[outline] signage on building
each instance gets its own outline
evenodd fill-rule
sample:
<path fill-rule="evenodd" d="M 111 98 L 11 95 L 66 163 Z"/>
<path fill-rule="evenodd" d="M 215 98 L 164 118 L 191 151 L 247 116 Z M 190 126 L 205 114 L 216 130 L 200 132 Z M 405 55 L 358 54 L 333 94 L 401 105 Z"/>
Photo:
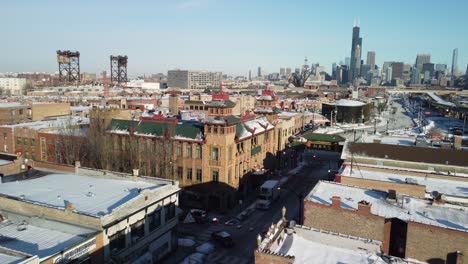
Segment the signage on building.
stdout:
<path fill-rule="evenodd" d="M 93 238 L 74 247 L 70 249 L 65 251 L 58 256 L 54 258 L 53 263 L 56 264 L 64 264 L 71 263 L 75 260 L 87 256 L 90 251 L 96 248 L 96 239 L 94 236 Z"/>

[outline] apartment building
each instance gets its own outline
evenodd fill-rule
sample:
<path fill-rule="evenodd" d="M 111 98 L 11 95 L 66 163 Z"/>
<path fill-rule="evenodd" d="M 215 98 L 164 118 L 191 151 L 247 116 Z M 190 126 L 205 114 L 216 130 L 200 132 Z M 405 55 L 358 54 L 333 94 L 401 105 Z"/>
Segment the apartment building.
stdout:
<path fill-rule="evenodd" d="M 70 114 L 70 103 L 48 103 L 36 102 L 32 103 L 20 102 L 8 102 L 6 103 L 0 103 L 0 125 L 7 124 L 14 124 L 24 122 L 33 121 L 37 121 L 45 119 L 54 118 L 61 116 L 65 116 Z"/>
<path fill-rule="evenodd" d="M 168 87 L 177 87 L 183 89 L 204 89 L 210 87 L 218 87 L 222 82 L 222 73 L 220 72 L 199 71 L 179 70 L 169 70 L 168 73 Z"/>
<path fill-rule="evenodd" d="M 3 94 L 16 95 L 21 95 L 23 94 L 23 90 L 27 82 L 26 78 L 6 77 L 0 77 L 0 90 L 1 90 Z"/>

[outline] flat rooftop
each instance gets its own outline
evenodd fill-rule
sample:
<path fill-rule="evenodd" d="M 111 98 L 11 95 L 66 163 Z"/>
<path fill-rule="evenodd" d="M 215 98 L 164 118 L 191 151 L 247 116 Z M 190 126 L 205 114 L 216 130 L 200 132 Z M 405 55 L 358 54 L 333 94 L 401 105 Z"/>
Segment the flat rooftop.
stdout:
<path fill-rule="evenodd" d="M 22 257 L 8 254 L 0 253 L 0 263 L 7 264 L 19 264 L 26 260 L 27 259 L 26 257 Z"/>
<path fill-rule="evenodd" d="M 28 106 L 28 105 L 22 103 L 16 102 L 10 102 L 8 103 L 0 103 L 0 108 L 11 108 L 15 107 Z"/>
<path fill-rule="evenodd" d="M 154 190 L 166 185 L 145 182 L 140 180 L 136 181 L 129 179 L 119 179 L 100 177 L 84 176 L 72 174 L 51 174 L 42 177 L 21 181 L 11 182 L 0 184 L 0 195 L 6 196 L 28 202 L 58 208 L 65 208 L 68 202 L 73 203 L 74 208 L 77 212 L 98 217 L 109 214 L 116 208 L 137 197 L 142 190 Z"/>
<path fill-rule="evenodd" d="M 0 126 L 0 127 L 11 128 L 27 128 L 35 130 L 37 130 L 49 128 L 62 128 L 68 126 L 84 124 L 89 124 L 89 119 L 87 118 L 83 118 L 76 116 L 68 116 L 66 117 L 61 117 L 56 119 L 46 120 L 40 121 L 26 122 L 10 125 L 6 125 Z"/>
<path fill-rule="evenodd" d="M 87 236 L 58 231 L 50 228 L 44 228 L 28 224 L 24 225 L 23 224 L 6 220 L 0 223 L 0 247 L 28 254 L 33 256 L 36 255 L 42 260 L 58 253 L 63 250 L 64 250 L 85 240 Z M 2 257 L 0 255 L 0 263 L 6 263 L 2 261 Z M 20 225 L 23 228 L 19 228 Z"/>
<path fill-rule="evenodd" d="M 345 237 L 327 232 L 322 232 L 318 230 L 305 227 L 300 227 L 296 226 L 293 233 L 287 234 L 275 250 L 274 253 L 288 255 L 296 257 L 294 263 L 319 263 L 324 264 L 347 263 L 372 263 L 381 264 L 386 263 L 379 255 L 381 243 L 373 241 L 373 242 L 355 237 Z"/>
<path fill-rule="evenodd" d="M 352 174 L 351 171 L 351 165 L 348 164 L 340 174 L 341 175 L 347 177 L 357 178 L 380 181 L 407 184 L 408 179 L 418 185 L 422 185 L 426 186 L 426 192 L 431 192 L 436 191 L 443 194 L 462 197 L 468 197 L 468 182 L 464 181 L 460 181 L 427 177 L 417 176 L 405 174 L 399 174 L 398 171 L 393 171 L 389 170 L 387 172 L 371 170 L 361 165 L 355 166 L 354 164 Z"/>
<path fill-rule="evenodd" d="M 371 213 L 386 218 L 397 218 L 403 221 L 410 221 L 462 231 L 468 232 L 468 207 L 439 204 L 433 204 L 431 201 L 408 196 L 404 196 L 398 197 L 398 203 L 388 201 L 386 192 L 362 188 L 330 182 L 320 181 L 308 195 L 305 199 L 317 203 L 328 205 L 332 205 L 332 197 L 337 196 L 341 198 L 341 206 L 343 209 L 358 210 L 358 202 L 365 201 L 371 203 Z"/>

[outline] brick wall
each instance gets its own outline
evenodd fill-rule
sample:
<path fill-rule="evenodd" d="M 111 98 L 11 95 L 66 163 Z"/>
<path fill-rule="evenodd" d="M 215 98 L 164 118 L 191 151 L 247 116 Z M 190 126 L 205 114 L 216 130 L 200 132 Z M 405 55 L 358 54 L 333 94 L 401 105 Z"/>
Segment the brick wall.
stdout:
<path fill-rule="evenodd" d="M 384 241 L 384 218 L 370 213 L 370 207 L 360 207 L 359 210 L 352 210 L 341 208 L 339 199 L 338 201 L 333 201 L 333 205 L 325 205 L 309 201 L 304 201 L 304 225 L 307 226 L 330 231 L 347 234 L 354 236 L 371 239 L 379 241 Z"/>
<path fill-rule="evenodd" d="M 420 223 L 408 222 L 408 228 L 406 250 L 406 258 L 411 258 L 434 263 L 451 263 L 447 258 L 449 254 L 455 253 L 456 251 L 460 251 L 466 255 L 468 254 L 468 232 L 465 232 L 438 227 L 421 224 Z M 458 263 L 463 263 L 459 261 Z"/>
<path fill-rule="evenodd" d="M 58 164 L 49 162 L 37 161 L 35 161 L 34 164 L 34 168 L 36 168 L 41 169 L 39 168 L 51 169 L 65 172 L 74 173 L 75 173 L 75 168 L 74 166 Z"/>
<path fill-rule="evenodd" d="M 31 105 L 32 113 L 32 119 L 33 121 L 37 121 L 46 119 L 50 117 L 63 116 L 68 115 L 71 113 L 70 108 L 70 104 L 68 103 L 53 103 L 51 104 L 33 104 Z"/>
<path fill-rule="evenodd" d="M 415 185 L 403 183 L 387 182 L 350 177 L 341 176 L 340 182 L 344 184 L 356 186 L 366 188 L 379 190 L 386 191 L 390 190 L 394 190 L 398 193 L 410 195 L 420 197 L 425 197 L 425 186 L 419 185 Z"/>
<path fill-rule="evenodd" d="M 256 249 L 255 254 L 255 264 L 293 264 L 294 262 L 294 258 L 290 258 L 282 256 L 265 253 L 259 252 Z"/>

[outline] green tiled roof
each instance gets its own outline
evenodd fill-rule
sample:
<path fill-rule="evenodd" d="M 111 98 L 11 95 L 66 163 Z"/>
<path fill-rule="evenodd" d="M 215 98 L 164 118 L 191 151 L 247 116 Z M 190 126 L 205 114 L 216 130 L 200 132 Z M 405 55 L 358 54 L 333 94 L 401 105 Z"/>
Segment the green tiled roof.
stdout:
<path fill-rule="evenodd" d="M 166 130 L 172 138 L 176 136 L 184 138 L 197 140 L 201 140 L 203 135 L 203 127 L 199 125 L 193 124 L 183 124 L 185 123 L 174 125 L 175 124 L 170 124 L 154 122 L 142 122 L 129 120 L 125 120 L 113 119 L 111 123 L 111 130 L 121 130 L 125 131 L 132 127 L 136 129 L 137 134 L 143 134 L 157 136 L 164 136 Z"/>
<path fill-rule="evenodd" d="M 345 140 L 346 139 L 338 135 L 329 134 L 311 133 L 307 133 L 303 135 L 304 138 L 310 141 L 316 141 L 335 142 L 344 142 Z"/>
<path fill-rule="evenodd" d="M 224 108 L 228 107 L 231 108 L 235 107 L 236 104 L 233 101 L 229 100 L 216 100 L 214 101 L 210 101 L 206 102 L 207 105 L 213 107 L 219 107 Z"/>
<path fill-rule="evenodd" d="M 240 121 L 240 117 L 235 116 L 231 115 L 232 116 L 227 117 L 227 122 L 230 124 L 234 124 L 239 122 Z"/>
<path fill-rule="evenodd" d="M 203 105 L 204 103 L 203 101 L 197 100 L 188 100 L 183 103 L 188 104 L 192 104 Z"/>

